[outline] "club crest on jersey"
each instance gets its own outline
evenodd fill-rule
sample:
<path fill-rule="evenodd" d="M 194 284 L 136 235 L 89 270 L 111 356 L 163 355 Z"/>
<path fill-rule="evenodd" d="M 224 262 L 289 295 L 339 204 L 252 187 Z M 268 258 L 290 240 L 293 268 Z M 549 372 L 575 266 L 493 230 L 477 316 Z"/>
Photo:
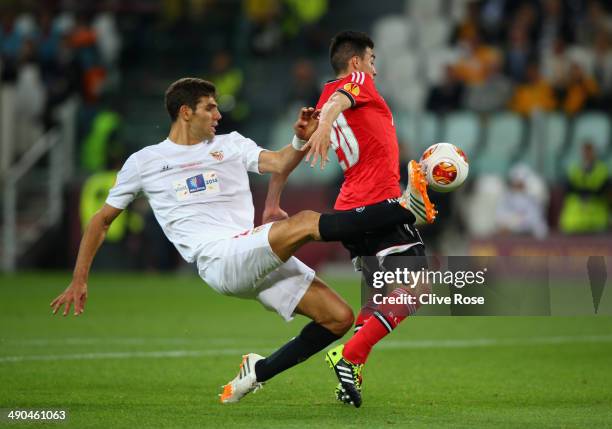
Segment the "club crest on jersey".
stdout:
<path fill-rule="evenodd" d="M 354 96 L 358 96 L 360 92 L 360 88 L 357 84 L 353 83 L 346 83 L 343 88 L 345 90 L 350 93 Z"/>
<path fill-rule="evenodd" d="M 223 151 L 213 151 L 215 152 L 210 152 L 210 155 L 215 159 L 218 161 L 222 161 L 224 157 Z"/>

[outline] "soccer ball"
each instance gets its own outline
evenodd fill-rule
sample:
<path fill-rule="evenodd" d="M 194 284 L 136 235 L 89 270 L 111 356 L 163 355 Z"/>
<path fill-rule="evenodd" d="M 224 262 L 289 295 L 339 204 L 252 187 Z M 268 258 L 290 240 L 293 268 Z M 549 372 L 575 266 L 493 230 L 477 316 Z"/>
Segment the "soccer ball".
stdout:
<path fill-rule="evenodd" d="M 428 185 L 433 191 L 445 193 L 453 191 L 462 185 L 468 175 L 469 169 L 469 165 L 467 157 L 463 151 L 451 143 L 436 143 L 427 148 L 420 159 L 420 164 L 425 174 Z"/>

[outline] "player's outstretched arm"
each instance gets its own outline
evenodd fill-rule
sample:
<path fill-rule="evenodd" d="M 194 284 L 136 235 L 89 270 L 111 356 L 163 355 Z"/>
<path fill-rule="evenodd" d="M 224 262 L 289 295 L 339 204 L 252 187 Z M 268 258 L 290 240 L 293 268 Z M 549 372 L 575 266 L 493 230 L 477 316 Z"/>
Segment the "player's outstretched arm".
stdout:
<path fill-rule="evenodd" d="M 268 192 L 265 203 L 262 221 L 264 223 L 285 219 L 289 216 L 280 207 L 280 198 L 288 177 L 304 156 L 305 152 L 300 151 L 295 145 L 291 144 L 277 152 L 262 152 L 260 156 L 260 171 L 264 173 L 266 169 L 274 169 L 269 183 Z M 295 138 L 302 141 L 307 141 L 318 125 L 318 114 L 320 113 L 313 108 L 302 108 L 294 125 Z"/>
<path fill-rule="evenodd" d="M 312 156 L 312 160 L 309 166 L 314 167 L 320 156 L 321 162 L 321 169 L 323 169 L 329 160 L 328 153 L 330 142 L 330 136 L 332 129 L 332 125 L 341 113 L 351 107 L 351 100 L 345 95 L 339 92 L 335 92 L 322 107 L 318 127 L 302 150 L 308 152 L 306 156 L 306 162 L 310 161 Z"/>
<path fill-rule="evenodd" d="M 65 291 L 52 301 L 50 305 L 53 309 L 53 314 L 55 314 L 65 305 L 63 312 L 64 317 L 68 314 L 72 305 L 74 304 L 74 315 L 78 315 L 83 312 L 87 296 L 87 281 L 91 265 L 96 254 L 106 235 L 108 229 L 114 220 L 123 210 L 105 204 L 91 219 L 85 231 L 81 241 L 71 283 Z"/>
<path fill-rule="evenodd" d="M 294 125 L 295 136 L 297 140 L 278 151 L 262 151 L 259 156 L 259 169 L 260 173 L 266 173 L 279 174 L 288 176 L 299 163 L 303 157 L 305 153 L 299 150 L 302 146 L 297 142 L 307 140 L 313 133 L 317 127 L 319 112 L 311 108 L 302 108 Z"/>

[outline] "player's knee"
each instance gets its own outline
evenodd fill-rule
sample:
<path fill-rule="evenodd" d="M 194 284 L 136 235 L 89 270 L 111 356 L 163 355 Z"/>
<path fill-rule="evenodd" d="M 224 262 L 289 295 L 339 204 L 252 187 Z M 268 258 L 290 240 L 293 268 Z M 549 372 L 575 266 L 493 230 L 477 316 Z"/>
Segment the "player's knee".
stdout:
<path fill-rule="evenodd" d="M 292 217 L 292 218 L 297 225 L 304 230 L 304 234 L 315 240 L 320 239 L 319 234 L 318 225 L 320 214 L 317 212 L 310 210 L 302 210 Z"/>
<path fill-rule="evenodd" d="M 335 334 L 340 336 L 345 334 L 346 332 L 350 330 L 354 323 L 355 318 L 352 309 L 347 305 L 342 305 L 335 309 L 333 315 L 333 320 L 329 324 L 328 329 Z"/>

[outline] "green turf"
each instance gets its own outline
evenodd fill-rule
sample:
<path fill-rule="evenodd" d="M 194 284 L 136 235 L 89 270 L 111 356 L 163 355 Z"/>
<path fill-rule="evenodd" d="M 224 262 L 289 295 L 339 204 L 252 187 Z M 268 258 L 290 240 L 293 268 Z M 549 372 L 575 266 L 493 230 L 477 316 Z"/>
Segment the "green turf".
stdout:
<path fill-rule="evenodd" d="M 288 324 L 256 303 L 216 295 L 194 276 L 126 275 L 96 275 L 91 277 L 89 302 L 85 314 L 79 318 L 53 318 L 47 304 L 67 285 L 67 274 L 26 274 L 13 277 L 0 277 L 0 408 L 68 409 L 71 418 L 68 423 L 47 425 L 55 427 L 155 427 L 280 427 L 284 428 L 371 427 L 608 427 L 612 425 L 612 317 L 471 318 L 417 317 L 407 321 L 374 351 L 365 371 L 364 404 L 360 409 L 339 405 L 333 399 L 334 378 L 319 355 L 270 381 L 263 390 L 230 407 L 217 403 L 218 388 L 235 375 L 242 351 L 266 353 L 295 335 L 306 320 L 299 318 Z M 355 307 L 359 290 L 349 282 L 331 282 Z M 152 357 L 146 352 L 193 352 L 194 356 Z M 7 427 L 44 427 L 38 424 L 0 422 Z M 89 359 L 60 359 L 62 355 L 86 355 Z M 46 360 L 29 360 L 36 355 Z"/>

